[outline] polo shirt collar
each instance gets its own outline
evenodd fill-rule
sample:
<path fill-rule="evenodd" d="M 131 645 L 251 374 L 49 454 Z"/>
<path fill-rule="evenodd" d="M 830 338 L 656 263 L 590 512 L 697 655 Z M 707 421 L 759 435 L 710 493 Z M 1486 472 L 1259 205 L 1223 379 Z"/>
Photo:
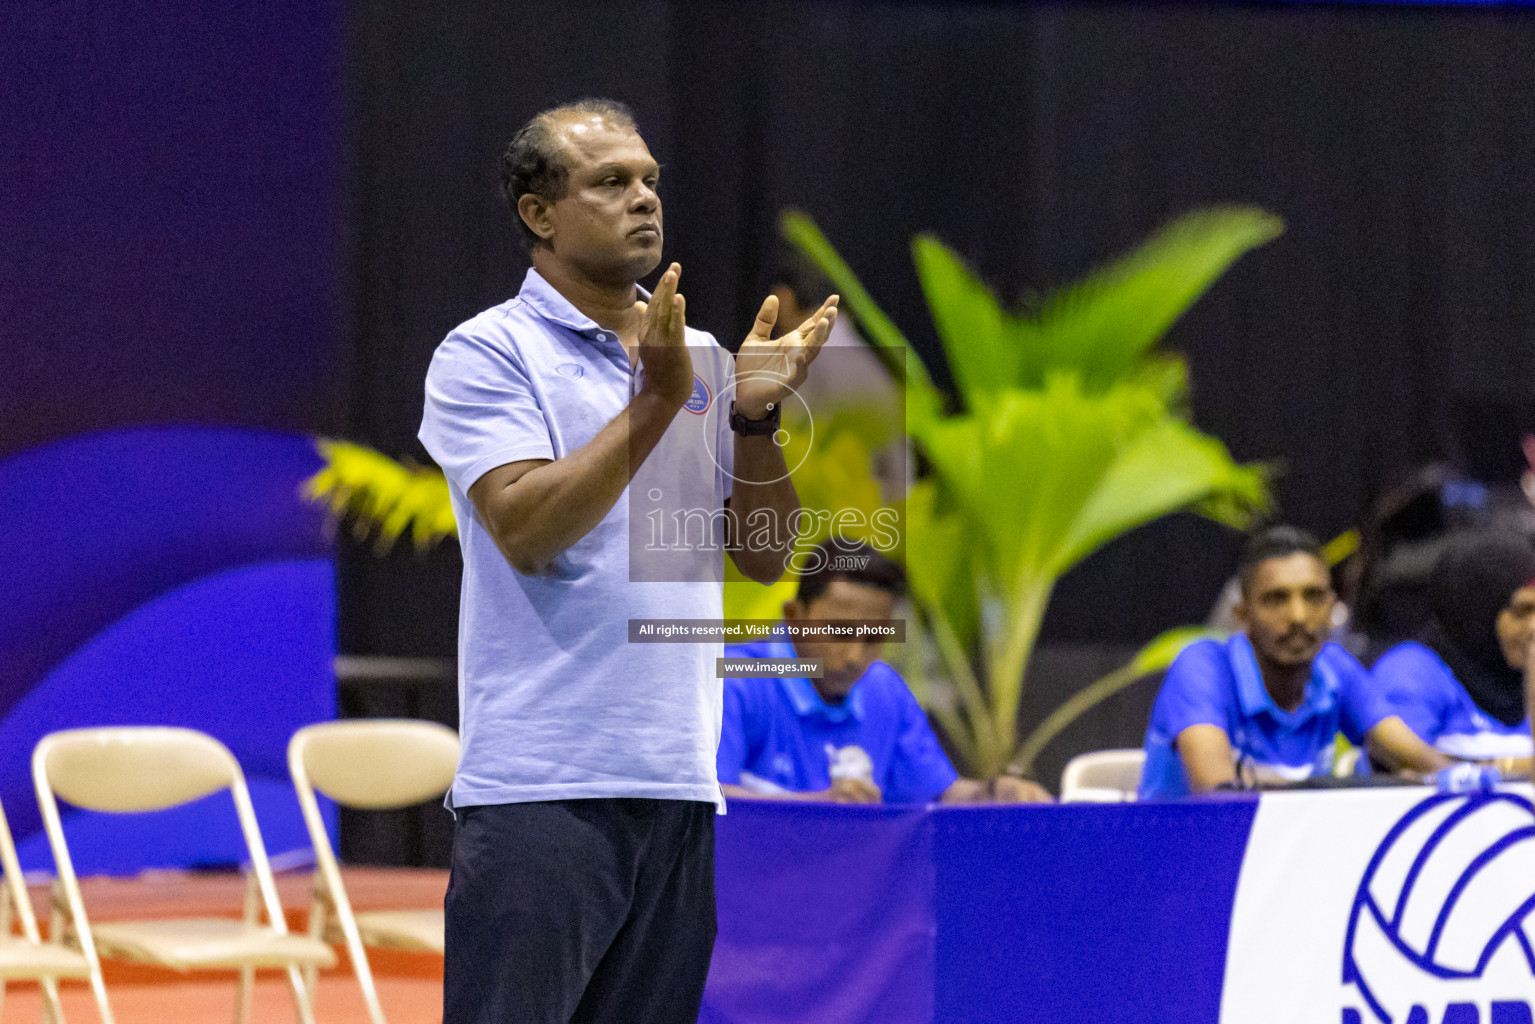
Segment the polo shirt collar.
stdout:
<path fill-rule="evenodd" d="M 1298 721 L 1330 711 L 1334 707 L 1339 682 L 1331 668 L 1324 663 L 1320 653 L 1313 663 L 1301 705 L 1293 712 L 1286 712 L 1275 703 L 1264 682 L 1249 638 L 1243 633 L 1236 633 L 1227 643 L 1228 660 L 1236 680 L 1239 701 L 1244 715 L 1250 717 L 1265 712 L 1280 720 Z"/>
<path fill-rule="evenodd" d="M 544 318 L 585 336 L 591 336 L 601 331 L 601 326 L 581 312 L 534 269 L 529 267 L 518 296 Z M 651 293 L 637 285 L 636 289 L 640 299 L 648 301 Z"/>
<path fill-rule="evenodd" d="M 828 704 L 821 696 L 810 679 L 806 677 L 779 677 L 779 683 L 796 714 L 802 718 L 819 718 L 830 723 L 841 723 L 851 718 L 861 722 L 864 718 L 864 705 L 860 684 L 855 684 L 846 701 L 839 705 Z M 768 644 L 767 658 L 795 658 L 799 656 L 789 641 L 775 641 Z"/>

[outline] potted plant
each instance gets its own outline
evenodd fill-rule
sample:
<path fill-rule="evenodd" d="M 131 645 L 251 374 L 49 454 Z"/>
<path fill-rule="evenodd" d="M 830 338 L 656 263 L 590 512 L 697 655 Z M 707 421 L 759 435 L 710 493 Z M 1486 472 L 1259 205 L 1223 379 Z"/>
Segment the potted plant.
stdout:
<path fill-rule="evenodd" d="M 956 387 L 941 394 L 906 339 L 813 222 L 801 213 L 785 214 L 784 234 L 829 277 L 851 315 L 906 388 L 906 430 L 927 471 L 907 495 L 905 558 L 915 612 L 940 654 L 957 700 L 930 706 L 972 773 L 988 777 L 1011 768 L 1027 773 L 1045 742 L 1081 711 L 1147 672 L 1165 666 L 1195 633 L 1184 629 L 1157 639 L 1125 668 L 1095 685 L 1024 740 L 1017 733 L 1025 674 L 1053 588 L 1062 575 L 1112 539 L 1164 515 L 1191 509 L 1240 529 L 1269 507 L 1268 469 L 1236 464 L 1220 441 L 1197 430 L 1186 415 L 1187 369 L 1181 358 L 1154 350 L 1169 327 L 1240 255 L 1280 234 L 1280 220 L 1259 210 L 1221 207 L 1179 217 L 1121 259 L 1020 309 L 1009 309 L 954 253 L 929 234 L 913 240 L 913 261 Z"/>

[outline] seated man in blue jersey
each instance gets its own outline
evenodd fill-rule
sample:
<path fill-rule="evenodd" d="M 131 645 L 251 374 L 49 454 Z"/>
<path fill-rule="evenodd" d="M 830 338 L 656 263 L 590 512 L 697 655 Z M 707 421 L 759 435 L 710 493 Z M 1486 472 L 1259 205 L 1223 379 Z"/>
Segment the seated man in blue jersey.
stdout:
<path fill-rule="evenodd" d="M 882 644 L 877 640 L 777 640 L 726 647 L 726 658 L 821 659 L 825 671 L 821 679 L 766 677 L 725 678 L 723 728 L 717 757 L 718 777 L 727 798 L 756 798 L 863 803 L 989 802 L 1041 802 L 1051 798 L 1038 784 L 1007 776 L 986 782 L 960 778 L 939 745 L 923 711 L 896 671 L 878 659 Z M 827 541 L 814 550 L 799 581 L 796 599 L 784 604 L 785 620 L 827 619 L 869 622 L 890 619 L 894 601 L 905 588 L 902 568 L 867 545 Z"/>
<path fill-rule="evenodd" d="M 1366 670 L 1342 648 L 1327 642 L 1335 600 L 1328 570 L 1315 538 L 1292 527 L 1273 527 L 1252 538 L 1238 566 L 1241 599 L 1234 612 L 1243 630 L 1223 643 L 1205 639 L 1189 646 L 1169 669 L 1153 709 L 1145 743 L 1147 757 L 1140 786 L 1140 799 L 1172 799 L 1219 789 L 1291 782 L 1331 772 L 1337 732 L 1366 747 L 1374 760 L 1390 769 L 1426 773 L 1448 766 L 1449 760 L 1422 742 L 1374 693 Z"/>
<path fill-rule="evenodd" d="M 1526 672 L 1530 672 L 1532 628 L 1535 624 L 1535 549 L 1523 538 L 1509 533 L 1474 533 L 1453 539 L 1439 558 L 1429 590 L 1433 617 L 1420 642 L 1405 642 L 1390 649 L 1374 664 L 1373 675 L 1382 697 L 1419 737 L 1453 759 L 1492 764 L 1504 778 L 1530 776 L 1532 742 L 1526 698 Z"/>

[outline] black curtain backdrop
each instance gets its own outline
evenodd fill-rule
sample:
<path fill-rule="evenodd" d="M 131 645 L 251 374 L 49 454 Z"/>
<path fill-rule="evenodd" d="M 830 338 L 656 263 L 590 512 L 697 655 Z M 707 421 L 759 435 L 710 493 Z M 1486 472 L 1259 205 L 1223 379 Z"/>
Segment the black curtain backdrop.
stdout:
<path fill-rule="evenodd" d="M 536 110 L 584 94 L 629 101 L 664 169 L 668 257 L 682 261 L 691 319 L 733 346 L 748 325 L 775 261 L 777 212 L 790 205 L 810 211 L 941 375 L 907 245 L 916 231 L 935 230 L 1005 292 L 1059 283 L 1124 249 L 1176 213 L 1209 202 L 1257 203 L 1285 217 L 1288 234 L 1239 263 L 1173 331 L 1169 343 L 1192 360 L 1195 420 L 1246 459 L 1278 460 L 1281 514 L 1328 536 L 1357 522 L 1369 499 L 1424 459 L 1476 457 L 1461 450 L 1479 418 L 1526 401 L 1535 375 L 1535 15 L 1514 10 L 1300 5 L 944 5 L 837 3 L 460 3 L 447 10 L 384 0 L 352 7 L 350 37 L 354 355 L 349 401 L 351 434 L 394 454 L 416 454 L 422 379 L 433 348 L 454 324 L 515 292 L 526 264 L 497 191 L 496 156 L 514 129 Z M 1202 614 L 1227 570 L 1235 541 L 1218 527 L 1185 518 L 1125 538 L 1075 573 L 1058 595 L 1048 631 L 1056 639 L 1127 642 Z M 400 643 L 400 622 L 377 622 L 371 644 Z"/>
<path fill-rule="evenodd" d="M 1491 430 L 1531 397 L 1535 364 L 1535 15 L 1517 10 L 1303 4 L 949 4 L 814 2 L 464 2 L 445 8 L 396 0 L 353 4 L 349 32 L 353 351 L 349 401 L 351 435 L 395 455 L 415 454 L 423 377 L 434 346 L 458 322 L 515 292 L 526 264 L 497 191 L 496 157 L 515 128 L 538 109 L 587 94 L 630 102 L 663 169 L 668 259 L 680 260 L 691 320 L 733 347 L 748 327 L 775 260 L 779 210 L 809 210 L 941 377 L 943 373 L 908 254 L 912 234 L 934 230 L 1006 293 L 1058 284 L 1125 249 L 1175 214 L 1206 203 L 1257 203 L 1286 219 L 1287 235 L 1240 262 L 1173 330 L 1168 343 L 1192 361 L 1194 419 L 1244 459 L 1278 461 L 1281 516 L 1327 537 L 1358 522 L 1370 500 L 1415 465 L 1439 457 L 1469 462 L 1516 443 L 1512 429 Z M 1137 532 L 1096 555 L 1062 582 L 1045 628 L 1049 643 L 1134 644 L 1164 628 L 1204 618 L 1240 543 L 1224 528 L 1184 515 Z M 343 643 L 358 653 L 452 653 L 454 551 L 346 562 Z"/>

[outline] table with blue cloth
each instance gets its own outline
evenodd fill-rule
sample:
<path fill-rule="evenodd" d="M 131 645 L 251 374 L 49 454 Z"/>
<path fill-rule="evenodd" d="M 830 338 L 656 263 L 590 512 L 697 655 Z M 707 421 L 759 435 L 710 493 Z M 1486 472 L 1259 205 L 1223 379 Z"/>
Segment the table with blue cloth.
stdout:
<path fill-rule="evenodd" d="M 707 1024 L 926 1024 L 1194 1022 L 1388 1024 L 1530 1024 L 1535 987 L 1535 810 L 1529 785 L 1456 796 L 1418 787 L 1249 795 L 1169 803 L 941 807 L 855 806 L 734 801 L 718 825 L 719 934 L 701 1020 Z"/>

